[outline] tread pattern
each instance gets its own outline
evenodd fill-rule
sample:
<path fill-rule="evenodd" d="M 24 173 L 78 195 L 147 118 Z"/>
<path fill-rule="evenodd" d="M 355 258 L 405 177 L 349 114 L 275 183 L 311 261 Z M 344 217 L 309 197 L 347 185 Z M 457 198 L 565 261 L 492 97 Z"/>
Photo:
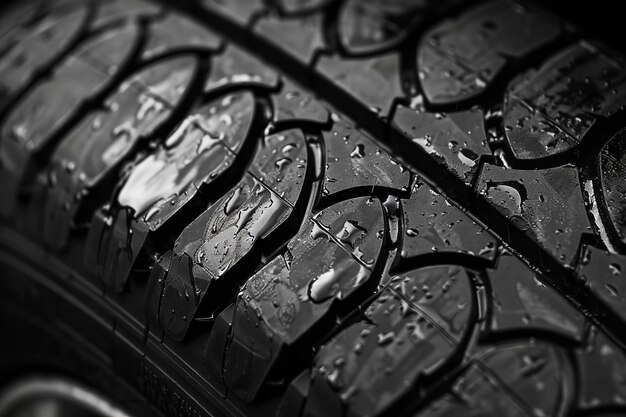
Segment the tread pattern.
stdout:
<path fill-rule="evenodd" d="M 507 60 L 518 60 L 522 59 L 559 36 L 562 27 L 555 17 L 529 6 L 510 1 L 501 2 L 495 1 L 485 3 L 463 13 L 459 19 L 442 23 L 425 34 L 418 50 L 417 64 L 420 83 L 426 101 L 435 105 L 443 105 L 467 101 L 483 92 L 494 80 L 507 64 Z"/>
<path fill-rule="evenodd" d="M 314 0 L 182 2 L 171 7 L 143 1 L 89 2 L 58 1 L 15 12 L 12 26 L 0 32 L 0 180 L 5 185 L 0 208 L 2 223 L 47 249 L 58 263 L 73 269 L 120 314 L 116 321 L 140 330 L 144 361 L 152 360 L 148 351 L 168 356 L 201 396 L 219 396 L 229 414 L 325 416 L 380 415 L 443 416 L 455 415 L 572 416 L 626 412 L 623 371 L 626 315 L 621 276 L 625 270 L 624 112 L 626 69 L 624 58 L 529 2 L 371 2 Z M 164 405 L 161 411 L 170 415 L 185 415 Z"/>

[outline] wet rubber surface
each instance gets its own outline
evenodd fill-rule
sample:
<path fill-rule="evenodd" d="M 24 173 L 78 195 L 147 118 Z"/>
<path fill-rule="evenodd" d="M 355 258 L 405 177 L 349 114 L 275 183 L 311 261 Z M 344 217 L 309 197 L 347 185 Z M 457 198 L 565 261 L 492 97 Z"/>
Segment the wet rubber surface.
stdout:
<path fill-rule="evenodd" d="M 624 57 L 530 2 L 287 1 L 208 1 L 166 6 L 150 2 L 70 3 L 15 19 L 15 26 L 0 33 L 0 178 L 5 184 L 0 209 L 2 226 L 42 249 L 51 270 L 67 268 L 71 276 L 115 312 L 106 322 L 137 334 L 134 341 L 98 347 L 135 388 L 138 363 L 157 361 L 158 396 L 141 380 L 138 386 L 165 415 L 206 415 L 166 406 L 192 397 L 220 405 L 231 415 L 327 416 L 602 415 L 626 413 L 623 369 L 626 317 L 625 258 Z"/>
<path fill-rule="evenodd" d="M 549 42 L 559 35 L 560 26 L 554 17 L 532 7 L 511 1 L 489 2 L 465 12 L 461 18 L 455 21 L 446 21 L 426 34 L 418 50 L 418 59 L 419 77 L 426 99 L 434 104 L 445 104 L 467 100 L 483 92 L 493 81 L 506 64 L 507 59 L 520 59 Z"/>

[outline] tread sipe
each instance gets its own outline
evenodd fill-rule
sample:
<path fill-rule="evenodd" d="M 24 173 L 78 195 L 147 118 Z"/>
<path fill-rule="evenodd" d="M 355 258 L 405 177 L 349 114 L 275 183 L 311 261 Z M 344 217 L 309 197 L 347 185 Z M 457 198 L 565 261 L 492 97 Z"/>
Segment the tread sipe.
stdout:
<path fill-rule="evenodd" d="M 171 416 L 605 416 L 626 414 L 626 98 L 626 57 L 532 1 L 213 0 L 168 2 L 141 0 L 35 0 L 11 5 L 0 20 L 0 261 L 10 280 L 3 284 L 3 324 L 22 314 L 60 334 L 101 361 L 144 399 L 146 409 Z M 29 282 L 39 282 L 40 292 L 28 291 Z"/>

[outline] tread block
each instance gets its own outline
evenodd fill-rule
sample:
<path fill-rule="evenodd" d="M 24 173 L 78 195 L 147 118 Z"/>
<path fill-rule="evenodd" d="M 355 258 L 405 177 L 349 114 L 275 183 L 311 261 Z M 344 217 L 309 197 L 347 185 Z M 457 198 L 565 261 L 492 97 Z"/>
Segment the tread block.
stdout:
<path fill-rule="evenodd" d="M 617 53 L 603 53 L 596 46 L 583 41 L 572 46 L 546 62 L 543 66 L 520 77 L 509 85 L 505 97 L 503 112 L 506 134 L 515 157 L 522 159 L 537 159 L 554 155 L 571 149 L 581 142 L 599 117 L 604 118 L 613 114 L 626 104 L 626 66 Z"/>
<path fill-rule="evenodd" d="M 189 225 L 183 232 L 175 244 L 175 256 L 187 255 L 194 259 L 194 265 L 199 265 L 199 274 L 210 284 L 203 300 L 204 310 L 210 312 L 218 311 L 223 304 L 230 301 L 235 294 L 245 275 L 242 271 L 258 266 L 265 245 L 263 241 L 275 233 L 280 226 L 291 219 L 293 208 L 251 175 L 247 174 L 231 193 L 218 201 Z"/>
<path fill-rule="evenodd" d="M 305 402 L 309 395 L 311 376 L 311 371 L 307 368 L 291 382 L 287 388 L 282 400 L 276 413 L 276 417 L 286 417 L 301 416 Z M 329 417 L 333 413 L 327 414 Z"/>
<path fill-rule="evenodd" d="M 546 416 L 563 414 L 574 391 L 573 382 L 574 382 L 572 366 L 563 350 L 551 344 L 538 343 L 534 344 L 522 344 L 503 347 L 482 357 L 480 361 L 483 366 L 489 369 L 491 374 L 507 386 L 523 403 L 527 410 L 532 410 L 533 414 Z"/>
<path fill-rule="evenodd" d="M 626 257 L 621 255 L 613 254 L 601 250 L 588 245 L 582 245 L 577 272 L 579 278 L 586 282 L 589 289 L 594 296 L 616 314 L 626 323 L 626 303 L 623 297 L 626 292 L 626 284 L 623 279 L 626 274 Z"/>
<path fill-rule="evenodd" d="M 382 205 L 376 199 L 356 198 L 330 207 L 304 223 L 299 233 L 288 245 L 285 253 L 272 261 L 247 281 L 237 299 L 230 339 L 214 343 L 225 346 L 224 379 L 227 386 L 242 398 L 251 401 L 272 372 L 289 373 L 295 370 L 286 361 L 298 356 L 306 357 L 308 350 L 305 340 L 317 340 L 320 333 L 331 329 L 339 319 L 338 309 L 360 303 L 375 290 L 385 257 L 380 255 L 386 242 L 378 237 L 376 231 L 385 229 Z M 295 350 L 287 355 L 284 350 Z"/>
<path fill-rule="evenodd" d="M 261 265 L 262 255 L 272 255 L 287 239 L 290 234 L 294 234 L 305 215 L 306 209 L 312 196 L 313 180 L 313 170 L 307 167 L 307 147 L 303 134 L 299 131 L 292 130 L 266 137 L 248 172 L 232 191 L 213 204 L 185 228 L 174 245 L 173 261 L 180 262 L 179 258 L 189 259 L 192 263 L 190 269 L 193 273 L 189 279 L 198 279 L 204 283 L 193 308 L 185 310 L 187 317 L 194 317 L 201 301 L 202 315 L 209 316 L 215 314 L 235 297 L 238 287 Z M 169 328 L 163 328 L 167 334 L 176 339 L 181 339 L 185 332 L 171 333 Z M 169 285 L 170 275 L 177 272 L 170 269 L 167 274 L 165 288 Z M 172 276 L 174 282 L 182 279 Z M 162 303 L 161 309 L 170 307 Z M 291 157 L 294 162 L 284 162 Z"/>
<path fill-rule="evenodd" d="M 410 188 L 411 174 L 406 168 L 389 156 L 386 152 L 381 150 L 369 136 L 347 123 L 341 120 L 334 123 L 332 131 L 324 132 L 326 171 L 322 195 L 329 201 L 335 201 L 343 196 L 358 193 L 370 195 L 375 194 L 390 194 L 408 198 Z"/>
<path fill-rule="evenodd" d="M 622 129 L 604 147 L 599 158 L 600 175 L 600 179 L 604 204 L 607 210 L 611 221 L 610 224 L 617 235 L 622 247 L 621 249 L 626 248 L 626 184 L 624 184 L 624 178 L 626 178 L 626 129 Z"/>
<path fill-rule="evenodd" d="M 452 417 L 465 415 L 470 416 L 495 416 L 518 417 L 526 417 L 530 415 L 507 393 L 506 388 L 499 384 L 493 382 L 491 377 L 480 370 L 479 366 L 471 365 L 463 376 L 458 378 L 451 389 L 440 398 L 434 400 L 423 409 L 415 413 L 412 417 Z"/>
<path fill-rule="evenodd" d="M 202 295 L 206 293 L 210 281 L 204 278 L 193 261 L 187 254 L 181 256 L 172 256 L 171 261 L 167 267 L 165 277 L 160 277 L 161 291 L 153 293 L 158 299 L 158 306 L 156 318 L 161 329 L 174 340 L 182 341 L 201 301 Z"/>
<path fill-rule="evenodd" d="M 438 266 L 417 270 L 393 280 L 388 288 L 383 291 L 366 311 L 364 319 L 342 331 L 320 350 L 315 357 L 310 394 L 305 406 L 305 415 L 327 415 L 324 410 L 345 407 L 345 415 L 383 415 L 400 397 L 413 396 L 428 388 L 428 381 L 436 378 L 443 368 L 461 353 L 459 345 L 463 336 L 472 329 L 471 318 L 474 308 L 473 291 L 467 271 L 456 266 Z M 320 389 L 317 385 L 328 385 L 332 389 Z"/>
<path fill-rule="evenodd" d="M 470 185 L 478 169 L 481 156 L 491 156 L 491 151 L 486 138 L 484 126 L 484 116 L 482 110 L 478 109 L 455 113 L 429 113 L 419 112 L 401 105 L 396 111 L 394 117 L 394 123 L 403 131 L 405 135 L 411 138 L 414 145 L 419 147 L 428 153 L 468 185 Z"/>
<path fill-rule="evenodd" d="M 419 262 L 420 256 L 435 253 L 463 253 L 481 258 L 489 263 L 493 263 L 497 254 L 499 243 L 493 235 L 457 208 L 449 203 L 446 198 L 438 194 L 430 187 L 418 180 L 415 184 L 410 198 L 402 202 L 403 207 L 405 232 L 402 241 L 401 262 Z"/>
<path fill-rule="evenodd" d="M 571 367 L 562 351 L 550 344 L 538 343 L 533 345 L 515 344 L 502 346 L 470 365 L 465 373 L 457 379 L 450 391 L 439 400 L 433 401 L 430 407 L 414 415 L 421 417 L 448 417 L 466 415 L 513 416 L 537 416 L 560 415 L 565 412 L 567 402 L 573 392 Z"/>
<path fill-rule="evenodd" d="M 139 162 L 132 168 L 117 198 L 120 205 L 130 207 L 134 212 L 137 219 L 144 219 L 154 230 L 167 221 L 184 205 L 200 192 L 202 188 L 214 181 L 230 167 L 241 144 L 249 135 L 255 109 L 253 96 L 248 92 L 209 103 L 192 112 L 155 151 Z"/>
<path fill-rule="evenodd" d="M 137 258 L 148 238 L 149 230 L 145 224 L 133 223 L 133 213 L 126 209 L 111 211 L 108 207 L 95 212 L 86 242 L 84 259 L 86 264 L 101 278 L 105 285 L 117 292 L 122 292 Z"/>
<path fill-rule="evenodd" d="M 555 290 L 540 283 L 536 277 L 535 273 L 527 267 L 516 257 L 504 255 L 499 258 L 496 268 L 489 271 L 489 280 L 491 284 L 491 294 L 489 298 L 493 303 L 489 330 L 496 334 L 508 333 L 514 336 L 515 331 L 529 331 L 534 334 L 544 332 L 549 335 L 558 335 L 577 343 L 581 343 L 585 332 L 585 321 L 583 316 L 559 294 Z"/>
<path fill-rule="evenodd" d="M 26 27 L 42 18 L 42 4 L 37 2 L 31 3 L 20 2 L 4 9 L 1 17 L 0 15 L 0 54 L 6 53 L 19 39 Z"/>
<path fill-rule="evenodd" d="M 527 171 L 515 170 L 485 164 L 480 175 L 478 191 L 485 199 L 564 265 L 571 265 L 577 252 L 581 235 L 591 230 L 585 209 L 582 192 L 579 182 L 578 173 L 575 167 L 567 166 L 548 169 Z"/>
<path fill-rule="evenodd" d="M 19 27 L 8 33 L 5 33 L 0 41 L 0 88 L 0 105 L 13 93 L 26 86 L 37 71 L 46 70 L 50 62 L 55 58 L 75 40 L 87 21 L 88 11 L 87 7 L 80 7 L 72 11 L 59 11 L 50 13 L 37 22 L 34 26 Z"/>
<path fill-rule="evenodd" d="M 419 46 L 417 61 L 418 73 L 423 92 L 429 102 L 440 105 L 463 101 L 473 98 L 485 90 L 505 66 L 508 60 L 519 60 L 552 41 L 560 35 L 562 25 L 556 18 L 526 2 L 506 1 L 491 1 L 479 5 L 464 13 L 457 19 L 443 22 L 427 33 Z"/>
<path fill-rule="evenodd" d="M 235 308 L 235 304 L 232 304 L 223 310 L 219 317 L 219 320 L 216 320 L 211 331 L 212 336 L 207 341 L 203 354 L 203 358 L 209 373 L 215 375 L 221 380 L 223 380 L 223 364 L 225 351 L 223 341 L 227 339 L 231 331 Z"/>
<path fill-rule="evenodd" d="M 146 0 L 87 1 L 56 0 L 9 22 L 0 16 L 0 182 L 5 183 L 0 215 L 25 209 L 5 222 L 19 247 L 36 232 L 60 250 L 71 233 L 71 244 L 46 259 L 55 265 L 64 263 L 107 303 L 114 303 L 114 333 L 138 325 L 150 350 L 175 367 L 142 369 L 139 388 L 166 392 L 147 396 L 165 412 L 209 412 L 184 402 L 203 390 L 219 409 L 241 414 L 331 416 L 372 415 L 503 415 L 520 416 L 616 414 L 626 409 L 626 373 L 619 331 L 626 314 L 621 278 L 625 257 L 581 243 L 601 241 L 592 233 L 579 181 L 585 180 L 588 205 L 604 244 L 612 252 L 626 251 L 625 129 L 614 135 L 626 98 L 625 62 L 617 53 L 581 40 L 506 85 L 503 81 L 536 61 L 572 35 L 564 23 L 523 0 L 487 0 L 455 16 L 462 0 L 336 0 L 205 0 L 169 6 Z M 403 150 L 435 159 L 432 189 L 394 159 Z M 575 272 L 589 284 L 547 288 L 538 279 L 557 282 Z M 139 330 L 131 358 L 117 342 L 112 358 L 143 359 Z M 474 210 L 484 199 L 503 214 L 492 221 Z M 582 165 L 524 171 L 508 168 L 550 166 L 579 158 Z M 190 391 L 170 388 L 161 375 L 189 381 Z M 493 148 L 515 157 L 511 162 L 492 154 L 485 135 L 486 122 Z M 116 360 L 115 370 L 132 383 L 133 371 Z M 548 252 L 565 265 L 560 269 L 541 264 Z M 587 323 L 583 313 L 608 326 L 606 334 Z M 408 138 L 404 145 L 388 142 L 400 129 Z M 508 226 L 521 228 L 537 243 L 527 242 Z M 518 259 L 526 256 L 535 263 L 539 276 Z M 67 322 L 77 329 L 85 317 L 77 316 Z M 389 155 L 377 147 L 384 142 L 395 151 Z M 86 242 L 80 232 L 92 217 Z M 84 250 L 84 266 L 73 261 Z M 436 189 L 458 200 L 448 202 Z M 426 114 L 425 109 L 455 112 Z M 89 282 L 97 275 L 105 284 Z M 340 109 L 349 117 L 329 113 Z"/>
<path fill-rule="evenodd" d="M 43 80 L 37 84 L 11 109 L 3 123 L 2 132 L 3 139 L 0 145 L 0 156 L 2 163 L 0 178 L 9 185 L 8 193 L 0 208 L 1 214 L 8 215 L 14 210 L 16 197 L 23 187 L 27 177 L 33 176 L 37 163 L 37 158 L 48 159 L 50 149 L 56 145 L 53 141 L 55 133 L 79 110 L 80 106 L 103 89 L 115 74 L 109 74 L 91 63 L 89 57 L 108 50 L 107 44 L 112 40 L 119 46 L 119 39 L 123 39 L 125 47 L 119 49 L 116 55 L 118 65 L 131 58 L 132 47 L 138 37 L 138 29 L 134 26 L 128 26 L 111 32 L 116 36 L 102 36 L 94 38 L 84 44 L 55 69 L 51 77 Z"/>
<path fill-rule="evenodd" d="M 582 409 L 607 408 L 626 405 L 626 387 L 624 380 L 626 373 L 626 358 L 623 352 L 608 339 L 605 334 L 593 328 L 590 333 L 589 342 L 585 349 L 576 352 L 576 359 L 581 377 L 579 381 L 580 385 L 576 404 Z"/>
<path fill-rule="evenodd" d="M 180 56 L 155 63 L 138 71 L 119 89 L 107 99 L 107 110 L 94 112 L 86 116 L 61 142 L 52 157 L 47 177 L 46 201 L 44 211 L 43 233 L 45 242 L 51 247 L 62 248 L 65 244 L 73 222 L 80 208 L 96 204 L 112 192 L 112 180 L 121 162 L 129 157 L 136 148 L 150 139 L 163 123 L 168 121 L 172 111 L 177 107 L 183 95 L 188 91 L 197 66 L 195 58 L 191 56 Z M 165 85 L 175 90 L 164 98 L 158 95 Z M 96 194 L 95 200 L 90 198 L 90 194 Z"/>
<path fill-rule="evenodd" d="M 131 247 L 136 236 L 141 236 L 144 241 L 152 246 L 161 246 L 174 237 L 164 231 L 179 228 L 178 223 L 185 222 L 190 213 L 200 212 L 219 197 L 224 187 L 212 187 L 217 182 L 235 182 L 229 169 L 234 163 L 238 151 L 249 136 L 254 134 L 250 131 L 256 110 L 252 93 L 245 92 L 227 96 L 205 104 L 192 112 L 154 151 L 138 161 L 128 169 L 127 174 L 118 185 L 119 189 L 114 207 L 108 210 L 102 209 L 94 218 L 87 248 L 86 258 L 98 262 L 106 262 L 111 257 L 115 257 L 122 242 L 131 241 Z M 130 213 L 129 228 L 111 236 L 109 245 L 111 253 L 103 251 L 100 239 L 102 227 L 106 228 L 110 217 L 121 213 Z M 123 264 L 127 268 L 110 271 L 119 279 L 126 280 L 132 266 L 143 251 L 134 251 L 122 254 L 131 261 Z M 128 232 L 143 230 L 153 236 L 147 240 L 142 234 Z M 111 281 L 114 277 L 106 275 L 101 278 L 106 282 Z M 119 211 L 116 207 L 126 208 Z M 107 221 L 104 225 L 99 223 Z"/>

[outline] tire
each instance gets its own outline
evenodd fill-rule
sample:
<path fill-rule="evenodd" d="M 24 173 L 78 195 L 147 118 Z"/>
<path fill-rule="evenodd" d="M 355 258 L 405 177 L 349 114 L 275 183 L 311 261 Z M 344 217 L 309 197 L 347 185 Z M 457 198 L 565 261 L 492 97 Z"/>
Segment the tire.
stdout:
<path fill-rule="evenodd" d="M 203 416 L 605 416 L 626 414 L 626 281 L 626 114 L 626 62 L 620 48 L 590 38 L 556 13 L 528 1 L 362 2 L 355 0 L 182 1 L 178 2 L 55 0 L 8 5 L 0 26 L 0 263 L 5 277 L 0 294 L 0 378 L 6 382 L 31 372 L 64 373 L 106 393 L 134 415 Z"/>

